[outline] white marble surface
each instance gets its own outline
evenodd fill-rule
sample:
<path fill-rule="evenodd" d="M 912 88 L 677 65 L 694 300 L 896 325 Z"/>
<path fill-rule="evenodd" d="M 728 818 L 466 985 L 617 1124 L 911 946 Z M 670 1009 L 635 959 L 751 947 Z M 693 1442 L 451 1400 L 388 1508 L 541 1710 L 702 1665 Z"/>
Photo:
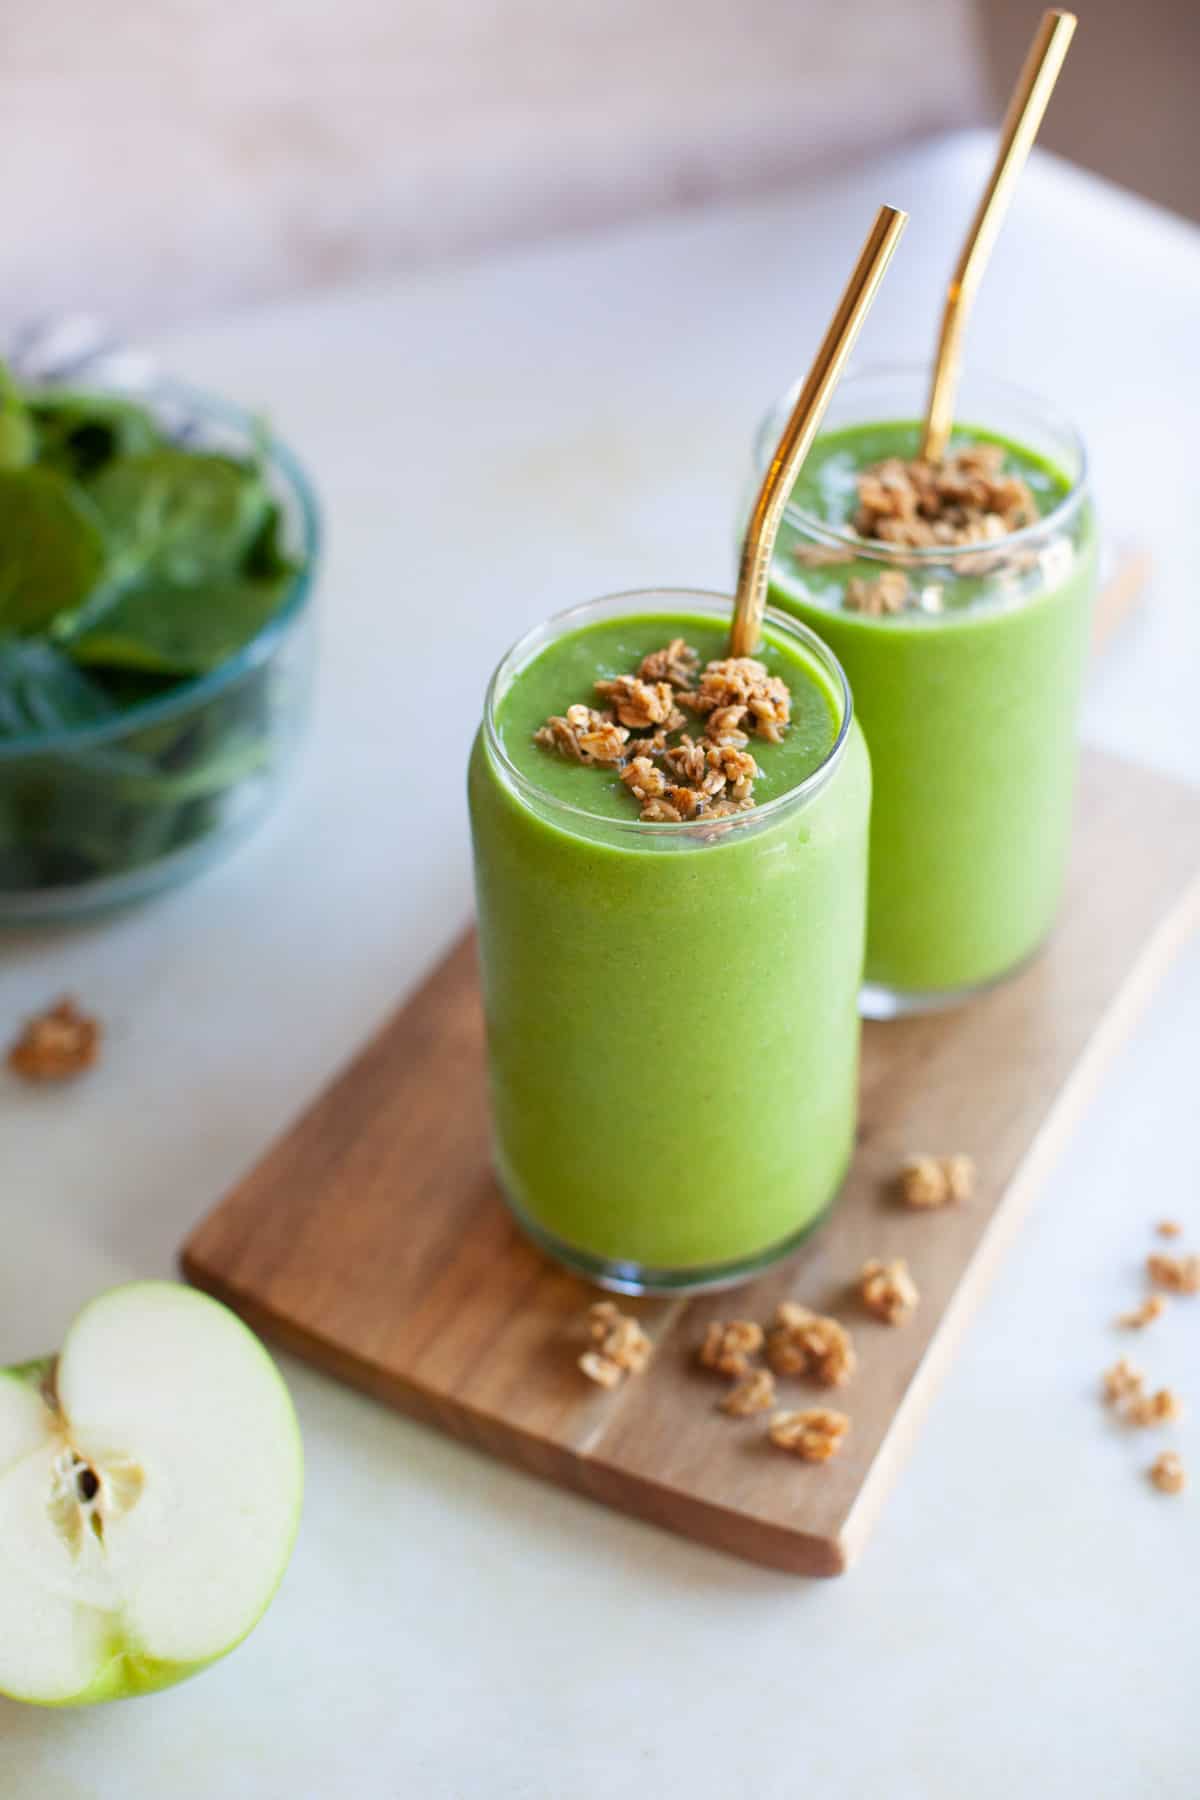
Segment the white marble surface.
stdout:
<path fill-rule="evenodd" d="M 1152 1446 L 1112 1429 L 1093 1396 L 1156 1215 L 1178 1213 L 1200 1238 L 1200 1141 L 1195 1126 L 1200 944 L 1193 944 L 1115 1064 L 971 1331 L 860 1566 L 842 1582 L 804 1584 L 723 1559 L 514 1474 L 285 1360 L 306 1436 L 310 1480 L 302 1535 L 287 1583 L 259 1632 L 227 1663 L 168 1696 L 86 1715 L 49 1715 L 0 1704 L 0 1791 L 7 1800 L 327 1800 L 740 1797 L 1155 1800 L 1200 1792 L 1194 1725 L 1200 1491 L 1177 1503 L 1148 1492 L 1140 1473 Z M 624 584 L 728 580 L 729 526 L 756 417 L 808 354 L 878 199 L 909 205 L 915 218 L 862 347 L 870 359 L 926 349 L 945 267 L 982 173 L 985 143 L 969 137 L 931 145 L 807 192 L 230 319 L 161 343 L 173 368 L 266 407 L 315 469 L 329 515 L 322 678 L 313 741 L 284 808 L 252 844 L 193 888 L 99 926 L 22 938 L 0 950 L 0 1011 L 6 1020 L 71 987 L 109 1021 L 104 1065 L 70 1093 L 0 1090 L 0 1363 L 51 1346 L 80 1302 L 102 1283 L 168 1270 L 185 1231 L 422 972 L 468 916 L 470 875 L 459 775 L 470 723 L 438 723 L 445 774 L 412 797 L 402 770 L 445 694 L 476 691 L 505 642 L 544 611 Z M 1089 437 L 1111 530 L 1153 536 L 1160 561 L 1151 601 L 1095 671 L 1086 716 L 1092 741 L 1200 780 L 1200 620 L 1193 549 L 1200 235 L 1044 158 L 1031 167 L 970 335 L 972 359 L 1054 394 Z M 1192 1385 L 1193 1417 L 1177 1433 L 1200 1487 L 1200 1302 L 1178 1305 L 1144 1348 L 1151 1373 Z M 465 505 L 454 498 L 457 455 L 471 478 Z"/>

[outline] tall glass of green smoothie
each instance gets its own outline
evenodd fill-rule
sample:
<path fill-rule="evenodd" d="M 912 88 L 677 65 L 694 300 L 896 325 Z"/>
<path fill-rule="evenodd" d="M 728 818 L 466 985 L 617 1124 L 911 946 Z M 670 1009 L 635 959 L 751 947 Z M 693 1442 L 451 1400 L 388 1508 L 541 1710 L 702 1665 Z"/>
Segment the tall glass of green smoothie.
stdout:
<path fill-rule="evenodd" d="M 851 1154 L 855 1125 L 870 788 L 869 761 L 838 660 L 808 627 L 770 609 L 756 659 L 728 659 L 731 600 L 685 590 L 623 594 L 574 608 L 528 634 L 504 658 L 492 679 L 468 770 L 495 1161 L 505 1196 L 523 1229 L 550 1254 L 592 1279 L 624 1291 L 677 1291 L 731 1283 L 789 1251 L 833 1203 Z"/>
<path fill-rule="evenodd" d="M 877 1017 L 950 1005 L 1006 976 L 1033 955 L 1051 930 L 1063 884 L 1072 816 L 1078 714 L 1096 572 L 1096 534 L 1083 449 L 1076 432 L 1042 402 L 1003 382 L 966 378 L 947 455 L 941 465 L 921 465 L 918 455 L 929 371 L 923 366 L 872 370 L 842 382 L 795 487 L 776 546 L 771 579 L 771 603 L 817 631 L 844 666 L 870 752 L 873 777 L 865 1014 Z M 769 454 L 786 402 L 763 424 L 757 461 Z"/>

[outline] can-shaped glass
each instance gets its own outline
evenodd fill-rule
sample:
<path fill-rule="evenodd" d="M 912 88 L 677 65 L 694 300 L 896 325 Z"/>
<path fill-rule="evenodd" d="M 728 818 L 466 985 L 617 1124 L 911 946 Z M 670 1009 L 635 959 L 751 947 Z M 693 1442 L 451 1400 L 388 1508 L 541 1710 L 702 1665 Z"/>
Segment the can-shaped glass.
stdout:
<path fill-rule="evenodd" d="M 495 1164 L 507 1200 L 525 1231 L 553 1256 L 597 1282 L 628 1292 L 686 1290 L 732 1283 L 790 1250 L 835 1200 L 854 1142 L 859 1039 L 857 1004 L 864 946 L 870 766 L 845 679 L 830 649 L 800 622 L 768 609 L 763 654 L 830 712 L 829 742 L 804 776 L 743 813 L 688 822 L 654 822 L 594 801 L 598 786 L 572 788 L 573 771 L 532 742 L 536 721 L 590 697 L 598 668 L 591 645 L 618 637 L 636 655 L 681 636 L 705 658 L 723 657 L 732 610 L 728 596 L 658 589 L 609 597 L 565 612 L 522 638 L 496 669 L 471 757 L 469 781 Z"/>
<path fill-rule="evenodd" d="M 771 603 L 818 631 L 846 670 L 874 772 L 864 1013 L 877 1017 L 953 1004 L 1016 970 L 1039 948 L 1052 926 L 1063 886 L 1072 819 L 1078 717 L 1096 577 L 1096 532 L 1083 445 L 1074 429 L 1043 402 L 1004 382 L 975 377 L 963 380 L 951 447 L 984 443 L 1004 450 L 1004 470 L 1026 481 L 1037 503 L 1037 521 L 979 542 L 912 547 L 860 537 L 852 525 L 859 474 L 889 457 L 913 458 L 918 451 L 929 370 L 921 366 L 867 370 L 842 382 L 786 511 L 771 572 Z M 856 610 L 857 598 L 885 572 L 894 575 L 897 611 Z M 764 421 L 756 448 L 756 470 L 762 470 L 791 396 Z"/>

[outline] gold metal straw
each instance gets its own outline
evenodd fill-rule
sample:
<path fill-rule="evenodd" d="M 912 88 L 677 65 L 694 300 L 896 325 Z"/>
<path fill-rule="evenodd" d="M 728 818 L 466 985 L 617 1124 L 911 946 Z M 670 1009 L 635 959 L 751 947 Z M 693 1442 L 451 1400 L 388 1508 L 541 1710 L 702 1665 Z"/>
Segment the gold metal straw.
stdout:
<path fill-rule="evenodd" d="M 997 157 L 950 282 L 942 318 L 920 455 L 931 462 L 941 461 L 950 437 L 960 373 L 963 337 L 970 309 L 1019 177 L 1035 139 L 1076 27 L 1076 17 L 1069 12 L 1054 10 L 1045 12 L 1024 64 L 1004 118 Z"/>
<path fill-rule="evenodd" d="M 759 644 L 774 544 L 788 497 L 909 215 L 889 206 L 881 206 L 856 265 L 769 464 L 751 514 L 743 542 L 730 644 L 732 656 L 753 655 Z"/>

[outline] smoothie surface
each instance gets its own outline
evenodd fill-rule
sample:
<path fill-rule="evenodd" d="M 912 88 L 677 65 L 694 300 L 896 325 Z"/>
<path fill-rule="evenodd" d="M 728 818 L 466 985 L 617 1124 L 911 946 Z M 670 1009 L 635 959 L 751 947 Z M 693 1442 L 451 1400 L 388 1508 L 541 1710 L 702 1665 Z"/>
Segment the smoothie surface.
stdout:
<path fill-rule="evenodd" d="M 551 715 L 564 715 L 568 706 L 577 702 L 597 706 L 594 682 L 634 672 L 642 658 L 680 635 L 699 654 L 700 666 L 728 655 L 728 629 L 696 613 L 666 611 L 590 623 L 553 641 L 517 673 L 497 705 L 497 729 L 506 753 L 518 770 L 552 797 L 601 817 L 637 821 L 638 810 L 613 767 L 580 765 L 534 743 L 534 733 Z M 832 750 L 841 725 L 841 701 L 818 663 L 799 646 L 787 642 L 768 622 L 758 656 L 770 673 L 785 680 L 791 695 L 791 721 L 779 745 L 752 736 L 748 747 L 762 772 L 753 792 L 758 807 L 798 787 L 821 766 Z M 697 717 L 686 728 L 698 739 L 705 723 Z"/>

